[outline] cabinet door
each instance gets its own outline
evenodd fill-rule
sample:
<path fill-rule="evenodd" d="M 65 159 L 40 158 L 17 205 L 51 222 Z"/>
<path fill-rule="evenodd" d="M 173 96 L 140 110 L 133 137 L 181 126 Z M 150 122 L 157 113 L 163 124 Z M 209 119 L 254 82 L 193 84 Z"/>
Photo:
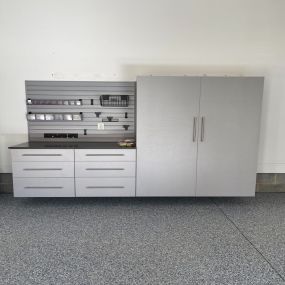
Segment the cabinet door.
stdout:
<path fill-rule="evenodd" d="M 200 82 L 200 78 L 180 77 L 138 77 L 137 82 L 137 185 L 136 196 L 195 196 L 196 179 L 197 135 L 195 139 L 195 127 L 194 118 L 198 116 L 199 110 Z"/>
<path fill-rule="evenodd" d="M 198 147 L 197 180 L 197 196 L 255 196 L 255 189 L 257 162 L 258 140 L 259 134 L 261 105 L 263 89 L 263 78 L 203 78 L 201 86 L 199 142 Z"/>

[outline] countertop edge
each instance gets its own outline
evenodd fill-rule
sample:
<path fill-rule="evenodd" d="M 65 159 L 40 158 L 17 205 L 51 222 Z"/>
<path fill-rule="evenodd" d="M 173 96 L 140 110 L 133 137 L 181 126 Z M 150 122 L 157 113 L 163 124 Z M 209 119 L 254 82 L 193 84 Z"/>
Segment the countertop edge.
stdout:
<path fill-rule="evenodd" d="M 24 142 L 26 143 L 16 144 L 18 145 L 9 146 L 8 149 L 123 149 L 136 150 L 136 147 L 122 147 L 117 144 L 119 143 L 113 142 L 91 142 L 69 143 L 60 143 L 54 142 L 56 143 L 34 142 Z"/>

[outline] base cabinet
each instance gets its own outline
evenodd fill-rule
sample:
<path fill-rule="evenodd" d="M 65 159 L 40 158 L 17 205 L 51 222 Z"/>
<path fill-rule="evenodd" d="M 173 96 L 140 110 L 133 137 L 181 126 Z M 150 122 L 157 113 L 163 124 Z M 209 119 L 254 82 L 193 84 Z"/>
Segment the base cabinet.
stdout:
<path fill-rule="evenodd" d="M 14 194 L 15 197 L 134 197 L 136 192 L 135 190 L 136 168 L 136 149 L 73 149 L 69 150 L 53 149 L 12 149 L 12 159 Z"/>
<path fill-rule="evenodd" d="M 13 179 L 14 197 L 75 197 L 74 178 L 74 150 L 54 149 L 12 149 L 11 151 L 12 159 Z"/>
<path fill-rule="evenodd" d="M 124 150 L 126 149 L 118 150 L 93 150 L 95 149 L 83 150 L 75 150 L 75 179 L 76 197 L 134 197 L 136 194 L 135 188 L 136 170 L 136 150 L 132 149 Z"/>

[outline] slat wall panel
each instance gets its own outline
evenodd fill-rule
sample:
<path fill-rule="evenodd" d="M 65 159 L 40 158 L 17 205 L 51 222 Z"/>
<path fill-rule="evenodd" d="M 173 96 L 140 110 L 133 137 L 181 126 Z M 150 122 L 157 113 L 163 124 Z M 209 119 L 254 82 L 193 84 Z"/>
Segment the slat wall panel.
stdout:
<path fill-rule="evenodd" d="M 28 91 L 27 94 L 29 96 L 49 96 L 54 99 L 54 97 L 63 96 L 85 96 L 85 98 L 88 98 L 88 96 L 91 96 L 91 99 L 93 95 L 109 94 L 114 95 L 120 95 L 123 93 L 126 95 L 132 95 L 133 93 L 133 91 L 124 90 L 122 89 L 121 91 L 115 90 L 117 91 L 105 91 L 101 90 L 93 91 L 68 91 L 70 90 L 62 91 L 55 91 L 51 90 L 41 91 Z"/>
<path fill-rule="evenodd" d="M 29 125 L 32 127 L 36 126 L 37 127 L 41 127 L 45 128 L 47 126 L 58 128 L 58 124 L 60 123 L 64 128 L 68 128 L 70 126 L 80 126 L 89 127 L 93 126 L 97 128 L 97 123 L 98 123 L 102 122 L 102 119 L 98 118 L 87 118 L 83 116 L 83 121 L 61 121 L 63 122 L 57 121 L 43 121 L 35 122 L 31 121 Z M 105 127 L 112 126 L 121 126 L 124 124 L 128 124 L 131 126 L 133 125 L 133 121 L 130 120 L 132 119 L 119 119 L 119 122 L 104 122 L 105 123 Z M 96 123 L 96 126 L 94 126 L 94 123 Z"/>
<path fill-rule="evenodd" d="M 38 86 L 47 86 L 51 88 L 54 86 L 54 87 L 58 86 L 59 87 L 81 87 L 86 88 L 90 87 L 91 88 L 95 88 L 107 86 L 114 87 L 133 87 L 135 86 L 135 82 L 125 81 L 39 81 L 41 80 L 33 81 L 27 80 L 26 83 L 28 84 L 27 89 L 32 88 Z M 96 83 L 96 85 L 93 84 Z"/>
<path fill-rule="evenodd" d="M 66 113 L 71 112 L 75 113 L 82 112 L 87 112 L 95 114 L 95 112 L 108 113 L 113 113 L 124 114 L 126 111 L 128 114 L 132 114 L 136 113 L 134 108 L 135 102 L 130 101 L 128 107 L 109 107 L 107 106 L 102 108 L 100 104 L 89 105 L 87 106 L 80 105 L 77 107 L 74 105 L 33 105 L 35 106 L 28 105 L 27 107 L 27 111 L 34 112 L 48 112 L 52 111 L 56 113 Z"/>
<path fill-rule="evenodd" d="M 60 81 L 26 81 L 26 98 L 34 100 L 82 100 L 82 105 L 78 106 L 72 105 L 27 105 L 27 112 L 38 114 L 50 114 L 57 113 L 61 114 L 68 113 L 82 113 L 82 121 L 28 121 L 29 137 L 30 141 L 117 141 L 123 138 L 135 138 L 135 128 L 136 82 L 116 82 Z M 102 107 L 100 104 L 100 95 L 129 95 L 129 107 Z M 60 134 L 67 133 L 74 133 L 78 134 L 78 138 L 44 138 L 44 133 L 56 133 Z M 104 130 L 98 130 L 97 124 L 107 119 L 108 115 L 120 121 L 116 122 L 104 122 L 105 127 Z M 100 117 L 96 117 L 95 112 L 101 112 Z M 123 125 L 129 125 L 128 130 L 124 129 Z M 128 113 L 126 119 L 124 113 Z"/>

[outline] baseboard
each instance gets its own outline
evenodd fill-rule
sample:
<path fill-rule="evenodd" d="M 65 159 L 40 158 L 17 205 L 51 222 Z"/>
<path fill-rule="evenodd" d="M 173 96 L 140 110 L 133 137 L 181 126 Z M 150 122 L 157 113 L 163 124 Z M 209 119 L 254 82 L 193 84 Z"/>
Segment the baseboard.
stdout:
<path fill-rule="evenodd" d="M 270 173 L 274 174 L 279 173 L 285 173 L 285 163 L 261 163 L 263 164 L 258 164 L 258 173 Z"/>
<path fill-rule="evenodd" d="M 12 173 L 0 173 L 0 194 L 7 193 L 13 193 L 13 188 Z"/>
<path fill-rule="evenodd" d="M 256 192 L 285 192 L 285 173 L 259 173 L 257 174 L 256 187 Z"/>

